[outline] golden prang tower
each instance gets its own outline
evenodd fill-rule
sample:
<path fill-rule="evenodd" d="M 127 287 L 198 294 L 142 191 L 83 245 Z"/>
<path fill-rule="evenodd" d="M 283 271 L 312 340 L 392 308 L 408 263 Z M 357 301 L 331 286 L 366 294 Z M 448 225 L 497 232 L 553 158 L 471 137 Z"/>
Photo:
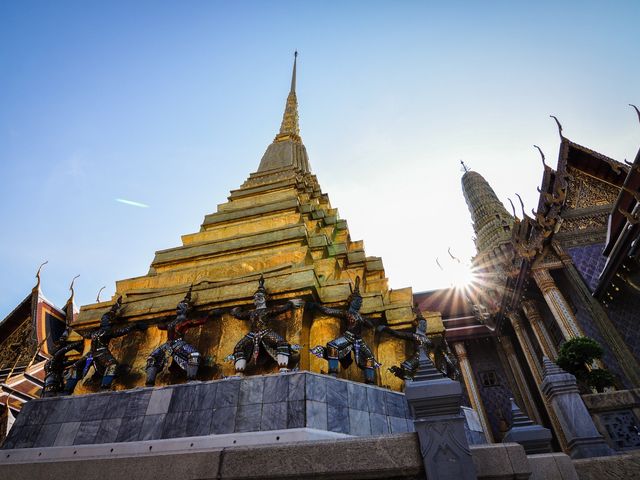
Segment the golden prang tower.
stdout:
<path fill-rule="evenodd" d="M 366 256 L 363 242 L 351 240 L 346 220 L 341 219 L 311 172 L 307 153 L 300 137 L 296 91 L 296 58 L 280 131 L 264 153 L 257 170 L 237 190 L 232 190 L 227 202 L 219 205 L 216 212 L 205 216 L 199 232 L 182 236 L 182 246 L 157 252 L 147 275 L 118 281 L 114 298 L 123 295 L 123 315 L 126 322 L 146 321 L 174 315 L 176 306 L 193 283 L 193 298 L 196 309 L 206 314 L 207 309 L 236 306 L 250 306 L 260 275 L 264 275 L 270 305 L 294 298 L 337 306 L 344 305 L 357 276 L 362 278 L 363 314 L 379 318 L 395 328 L 412 328 L 412 288 L 389 290 L 381 258 Z M 339 320 L 302 308 L 284 314 L 271 325 L 292 344 L 301 345 L 299 369 L 320 372 L 327 369 L 326 363 L 310 354 L 309 348 L 338 337 L 343 328 Z M 187 333 L 188 339 L 215 368 L 205 370 L 204 378 L 210 379 L 234 374 L 233 364 L 225 361 L 236 343 L 249 329 L 249 323 L 225 314 Z M 144 385 L 145 360 L 149 353 L 166 339 L 166 332 L 152 326 L 145 332 L 114 340 L 112 351 L 121 363 L 130 365 L 132 370 L 117 381 L 117 389 Z M 412 353 L 412 344 L 367 329 L 364 337 L 383 366 L 378 371 L 377 384 L 400 390 L 403 384 L 386 369 L 399 364 Z M 83 306 L 74 327 L 80 330 L 96 326 L 101 316 L 111 305 L 111 301 Z M 444 332 L 439 315 L 425 312 L 429 319 L 430 333 Z M 362 381 L 362 374 L 354 364 L 340 375 L 345 378 Z M 277 364 L 270 365 L 265 369 L 248 369 L 247 374 L 277 372 Z M 158 376 L 158 384 L 172 382 L 168 374 Z"/>

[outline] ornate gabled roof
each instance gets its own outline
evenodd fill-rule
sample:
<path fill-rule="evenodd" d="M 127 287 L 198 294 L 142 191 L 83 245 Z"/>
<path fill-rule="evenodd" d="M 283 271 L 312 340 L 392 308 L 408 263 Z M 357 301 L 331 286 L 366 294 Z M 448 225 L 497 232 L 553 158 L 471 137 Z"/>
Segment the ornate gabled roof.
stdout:
<path fill-rule="evenodd" d="M 475 244 L 478 253 L 483 253 L 511 240 L 511 231 L 514 221 L 513 215 L 509 214 L 489 184 L 481 174 L 467 169 L 461 179 L 463 194 L 471 215 L 475 237 Z"/>

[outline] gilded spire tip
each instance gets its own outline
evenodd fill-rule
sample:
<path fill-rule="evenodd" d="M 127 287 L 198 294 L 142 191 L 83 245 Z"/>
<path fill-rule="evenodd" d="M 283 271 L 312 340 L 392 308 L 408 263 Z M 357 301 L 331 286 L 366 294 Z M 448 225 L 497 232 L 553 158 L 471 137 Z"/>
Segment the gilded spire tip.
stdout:
<path fill-rule="evenodd" d="M 285 110 L 279 134 L 275 138 L 276 142 L 288 140 L 293 140 L 300 143 L 300 138 L 296 91 L 296 80 L 297 58 L 298 53 L 296 49 L 294 53 L 294 59 L 290 91 L 285 106 Z"/>

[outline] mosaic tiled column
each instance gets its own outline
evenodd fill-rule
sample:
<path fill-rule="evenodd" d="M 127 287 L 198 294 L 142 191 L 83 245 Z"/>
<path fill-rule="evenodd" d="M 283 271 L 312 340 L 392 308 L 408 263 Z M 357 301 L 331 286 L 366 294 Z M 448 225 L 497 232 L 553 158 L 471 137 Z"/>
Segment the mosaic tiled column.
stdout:
<path fill-rule="evenodd" d="M 546 356 L 554 361 L 557 359 L 557 350 L 537 307 L 535 301 L 531 300 L 522 301 L 522 308 L 525 315 L 530 324 L 538 342 L 545 356 Z"/>
<path fill-rule="evenodd" d="M 548 415 L 561 448 L 567 452 L 567 445 L 562 428 L 554 411 L 546 400 L 540 389 L 543 377 L 541 364 L 537 357 L 529 336 L 523 325 L 521 316 L 516 312 L 510 312 L 509 318 L 513 327 L 528 364 L 544 403 Z"/>
<path fill-rule="evenodd" d="M 530 370 L 537 384 L 542 381 L 542 376 L 541 365 L 535 353 L 530 337 L 524 327 L 520 314 L 516 312 L 510 312 L 508 316 L 515 332 L 516 336 L 524 354 Z"/>
<path fill-rule="evenodd" d="M 453 344 L 456 355 L 459 363 L 459 367 L 462 374 L 472 408 L 477 412 L 488 443 L 494 443 L 493 435 L 477 384 L 475 380 L 475 376 L 469 362 L 467 353 L 464 342 L 458 342 Z"/>
<path fill-rule="evenodd" d="M 580 327 L 575 316 L 566 299 L 559 289 L 550 273 L 548 269 L 537 269 L 532 271 L 534 279 L 559 326 L 564 338 L 567 340 L 580 336 L 584 336 L 584 333 Z"/>
<path fill-rule="evenodd" d="M 502 346 L 505 353 L 508 365 L 512 372 L 523 402 L 525 409 L 530 417 L 534 419 L 537 423 L 541 423 L 541 417 L 535 404 L 533 401 L 533 397 L 525 378 L 524 373 L 516 356 L 514 348 L 510 338 L 507 336 L 500 336 L 500 343 Z"/>

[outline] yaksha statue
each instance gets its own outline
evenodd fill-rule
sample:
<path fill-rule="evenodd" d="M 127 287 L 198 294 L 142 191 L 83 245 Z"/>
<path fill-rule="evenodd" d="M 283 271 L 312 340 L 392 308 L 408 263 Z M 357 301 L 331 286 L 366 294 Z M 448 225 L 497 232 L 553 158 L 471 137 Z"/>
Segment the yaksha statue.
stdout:
<path fill-rule="evenodd" d="M 422 313 L 416 306 L 413 310 L 416 315 L 417 325 L 414 332 L 397 331 L 385 325 L 380 327 L 381 332 L 389 334 L 395 337 L 414 342 L 414 353 L 410 358 L 402 362 L 400 366 L 392 366 L 389 369 L 395 376 L 404 380 L 412 380 L 418 368 L 419 364 L 420 350 L 423 349 L 427 355 L 433 351 L 435 366 L 446 376 L 456 381 L 459 375 L 456 358 L 453 356 L 444 337 L 441 342 L 437 345 L 427 336 L 427 322 Z"/>
<path fill-rule="evenodd" d="M 83 334 L 83 337 L 91 340 L 89 353 L 75 363 L 69 380 L 65 389 L 68 393 L 72 393 L 78 381 L 82 379 L 86 374 L 92 364 L 95 369 L 95 374 L 102 376 L 101 384 L 101 388 L 106 389 L 110 388 L 117 372 L 118 362 L 109 350 L 109 344 L 113 339 L 124 336 L 133 331 L 142 330 L 146 330 L 147 325 L 140 323 L 120 328 L 115 328 L 113 323 L 120 313 L 122 298 L 120 296 L 110 310 L 101 317 L 100 327 L 96 330 Z"/>
<path fill-rule="evenodd" d="M 44 366 L 45 377 L 44 380 L 44 386 L 41 392 L 41 398 L 56 396 L 65 390 L 64 379 L 64 371 L 75 363 L 75 360 L 67 360 L 66 354 L 72 350 L 76 350 L 82 353 L 83 341 L 68 342 L 68 338 L 70 331 L 68 326 L 62 334 L 54 343 L 55 350 L 50 359 L 47 360 Z"/>
<path fill-rule="evenodd" d="M 250 330 L 234 347 L 233 357 L 236 373 L 241 376 L 250 362 L 257 363 L 262 350 L 277 363 L 282 373 L 288 371 L 289 363 L 293 350 L 290 344 L 270 327 L 269 320 L 280 314 L 300 307 L 302 302 L 298 300 L 289 300 L 285 305 L 268 308 L 266 302 L 267 292 L 264 286 L 264 278 L 261 274 L 258 288 L 254 295 L 255 310 L 241 311 L 238 307 L 231 309 L 231 314 L 236 318 L 244 320 L 250 320 L 251 324 Z"/>
<path fill-rule="evenodd" d="M 342 336 L 328 342 L 326 346 L 317 346 L 310 349 L 311 353 L 318 357 L 327 360 L 330 375 L 337 376 L 339 367 L 348 368 L 353 361 L 351 354 L 352 350 L 357 366 L 364 371 L 365 382 L 369 384 L 375 383 L 375 371 L 381 364 L 377 362 L 370 348 L 362 338 L 362 329 L 363 325 L 373 328 L 377 328 L 373 322 L 359 313 L 362 303 L 362 297 L 359 290 L 360 278 L 357 276 L 353 293 L 348 298 L 348 309 L 344 310 L 329 308 L 313 303 L 308 304 L 311 308 L 315 309 L 328 316 L 345 319 L 347 323 L 347 327 Z"/>
<path fill-rule="evenodd" d="M 152 351 L 147 359 L 146 372 L 146 386 L 154 386 L 157 374 L 163 370 L 171 358 L 186 374 L 188 381 L 195 381 L 200 363 L 200 354 L 195 347 L 183 340 L 185 333 L 190 329 L 203 324 L 213 317 L 220 310 L 215 310 L 209 313 L 208 317 L 193 319 L 188 318 L 193 310 L 192 297 L 192 285 L 183 300 L 179 302 L 176 308 L 176 318 L 159 329 L 167 329 L 167 341 Z"/>

